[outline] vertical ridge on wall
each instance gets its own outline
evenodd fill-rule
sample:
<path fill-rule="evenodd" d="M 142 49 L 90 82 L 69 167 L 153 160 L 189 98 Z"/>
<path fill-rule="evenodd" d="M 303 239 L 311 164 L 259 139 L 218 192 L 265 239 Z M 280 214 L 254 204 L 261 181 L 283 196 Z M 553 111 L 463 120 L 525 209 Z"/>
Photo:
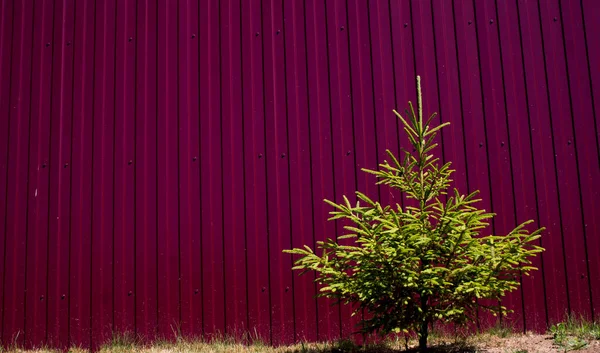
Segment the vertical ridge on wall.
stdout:
<path fill-rule="evenodd" d="M 481 91 L 480 70 L 480 58 L 477 37 L 475 11 L 473 2 L 454 2 L 458 56 L 459 78 L 462 90 L 462 110 L 465 141 L 466 159 L 470 162 L 467 170 L 469 191 L 479 190 L 482 201 L 478 206 L 491 212 L 492 203 L 488 164 L 488 147 L 486 139 L 486 131 L 484 117 L 483 96 Z M 492 324 L 492 315 L 479 311 L 477 319 L 477 325 L 488 326 Z M 482 232 L 486 234 L 493 234 L 491 225 Z"/>
<path fill-rule="evenodd" d="M 510 134 L 506 110 L 505 79 L 505 72 L 502 59 L 503 48 L 499 33 L 499 22 L 494 2 L 485 2 L 476 8 L 476 27 L 478 35 L 482 92 L 484 98 L 483 102 L 485 134 L 488 148 L 488 164 L 491 189 L 491 211 L 498 214 L 494 219 L 492 226 L 494 234 L 506 234 L 516 227 L 512 161 L 511 146 L 509 139 Z M 524 328 L 521 296 L 518 290 L 508 294 L 501 303 L 513 312 L 507 324 L 520 330 Z"/>
<path fill-rule="evenodd" d="M 74 1 L 64 1 L 55 4 L 55 10 L 54 38 L 51 43 L 55 46 L 54 68 L 53 79 L 51 91 L 52 95 L 50 150 L 50 161 L 55 167 L 50 169 L 49 218 L 48 255 L 48 307 L 47 311 L 48 319 L 48 344 L 67 349 L 69 342 L 68 332 L 69 322 L 68 301 L 67 296 L 69 285 L 69 230 L 71 208 L 70 201 L 71 179 L 70 173 L 71 165 L 72 108 L 73 72 L 72 68 L 73 58 L 73 48 L 72 44 L 74 28 Z M 109 262 L 113 254 L 106 254 Z M 112 213 L 112 203 L 107 212 Z M 111 300 L 111 290 L 107 294 Z M 115 61 L 110 55 L 108 60 Z M 110 139 L 108 143 L 112 144 L 114 140 Z M 112 179 L 112 172 L 107 176 Z"/>
<path fill-rule="evenodd" d="M 571 113 L 575 134 L 572 139 L 575 146 L 580 190 L 581 215 L 584 249 L 586 264 L 586 272 L 585 277 L 590 295 L 590 318 L 594 318 L 595 305 L 600 305 L 600 291 L 598 291 L 598 283 L 592 280 L 590 270 L 600 268 L 600 258 L 589 256 L 589 249 L 600 246 L 598 239 L 592 235 L 599 230 L 594 216 L 600 213 L 595 200 L 600 194 L 592 191 L 594 181 L 600 180 L 600 168 L 595 164 L 599 157 L 598 150 L 592 147 L 597 143 L 597 135 L 592 127 L 597 123 L 594 112 L 594 103 L 591 91 L 590 76 L 583 29 L 583 22 L 580 9 L 574 6 L 564 6 L 559 2 L 564 44 L 564 50 L 566 58 L 569 89 L 569 94 L 571 98 Z M 596 291 L 591 290 L 593 286 Z"/>
<path fill-rule="evenodd" d="M 553 125 L 553 136 L 555 144 L 555 155 L 560 211 L 562 218 L 562 228 L 563 246 L 565 253 L 565 270 L 567 277 L 569 301 L 569 313 L 577 313 L 588 319 L 590 318 L 590 296 L 587 279 L 587 263 L 585 254 L 583 226 L 581 219 L 582 208 L 580 201 L 579 173 L 572 119 L 572 104 L 568 84 L 567 64 L 563 47 L 562 25 L 560 20 L 560 11 L 558 1 L 540 1 L 538 5 L 542 30 L 547 72 L 550 112 Z"/>
<path fill-rule="evenodd" d="M 372 57 L 370 20 L 368 3 L 362 2 L 352 2 L 346 1 L 346 10 L 348 47 L 350 74 L 350 86 L 352 101 L 354 132 L 354 152 L 355 158 L 353 167 L 356 186 L 352 189 L 345 191 L 342 195 L 352 195 L 356 189 L 372 198 L 381 199 L 381 187 L 374 184 L 376 180 L 373 175 L 363 172 L 362 169 L 376 169 L 379 163 L 377 131 L 377 122 L 375 117 L 374 96 L 374 85 L 372 71 Z M 356 321 L 368 318 L 363 310 L 360 315 L 347 317 L 351 312 L 342 311 L 342 336 L 347 337 L 361 327 L 356 326 Z M 348 232 L 344 229 L 339 232 L 338 236 L 344 235 Z M 368 338 L 364 336 L 355 338 L 359 340 Z M 347 240 L 343 242 L 350 245 L 351 241 Z M 348 222 L 340 222 L 349 226 Z M 349 324 L 344 327 L 345 321 Z M 339 198 L 337 202 L 343 202 Z"/>
<path fill-rule="evenodd" d="M 95 8 L 96 19 L 95 24 L 94 95 L 93 104 L 92 169 L 92 198 L 91 263 L 91 339 L 94 345 L 110 340 L 113 329 L 113 305 L 112 294 L 114 290 L 112 277 L 113 273 L 113 240 L 114 220 L 112 210 L 114 206 L 113 152 L 114 144 L 114 87 L 115 69 L 114 65 L 115 47 L 116 2 L 108 0 L 96 3 Z"/>
<path fill-rule="evenodd" d="M 313 148 L 311 144 L 312 136 L 310 115 L 307 61 L 308 56 L 305 17 L 305 3 L 284 1 L 284 25 L 282 31 L 285 37 L 286 69 L 286 92 L 288 104 L 289 170 L 296 172 L 289 172 L 290 206 L 291 219 L 290 226 L 290 247 L 301 247 L 305 244 L 313 244 L 314 225 L 312 199 L 314 185 L 312 176 Z M 315 319 L 317 315 L 316 301 L 313 299 L 316 294 L 312 276 L 292 277 L 292 293 L 294 306 L 295 330 L 294 341 L 315 341 L 317 337 L 317 327 Z M 289 260 L 289 268 L 293 265 L 292 257 L 288 255 Z"/>
<path fill-rule="evenodd" d="M 586 123 L 591 124 L 592 119 L 595 131 L 596 153 L 598 160 L 598 167 L 594 167 L 594 164 L 588 165 L 591 170 L 591 174 L 595 175 L 599 172 L 600 164 L 600 131 L 598 127 L 598 109 L 600 109 L 600 89 L 598 85 L 600 80 L 600 68 L 594 64 L 598 62 L 600 52 L 598 46 L 592 45 L 588 39 L 592 37 L 593 33 L 597 33 L 598 25 L 598 21 L 592 21 L 593 18 L 600 15 L 600 6 L 596 3 L 585 0 L 581 2 L 581 26 L 583 30 L 583 40 L 586 52 L 587 66 L 589 81 L 589 88 L 591 91 L 591 102 L 592 114 L 586 117 Z M 596 236 L 600 231 L 600 225 L 596 217 L 591 216 L 586 219 L 586 225 L 587 246 L 590 271 L 589 281 L 592 287 L 593 303 L 592 317 L 597 320 L 600 316 L 600 264 L 597 263 L 600 258 L 600 246 L 598 236 Z M 588 215 L 594 213 L 588 211 Z M 593 161 L 588 161 L 588 163 L 593 163 Z M 598 207 L 594 203 L 593 207 Z M 593 195 L 585 195 L 588 197 Z"/>
<path fill-rule="evenodd" d="M 3 338 L 3 323 L 5 282 L 5 246 L 7 226 L 8 192 L 8 183 L 9 141 L 10 119 L 12 110 L 11 105 L 12 96 L 13 60 L 12 50 L 13 46 L 14 20 L 14 2 L 8 1 L 3 1 L 0 5 L 1 6 L 0 19 L 0 123 L 0 342 L 4 343 Z"/>
<path fill-rule="evenodd" d="M 157 213 L 158 229 L 158 256 L 157 263 L 159 288 L 157 300 L 158 310 L 158 336 L 169 341 L 176 339 L 180 325 L 180 305 L 179 280 L 180 276 L 179 259 L 180 255 L 179 192 L 180 177 L 179 172 L 179 144 L 180 132 L 178 110 L 178 53 L 179 39 L 178 32 L 179 23 L 178 12 L 178 1 L 159 1 L 158 6 L 158 88 L 158 137 L 157 141 L 158 161 L 158 183 L 157 187 L 158 197 L 158 209 Z"/>
<path fill-rule="evenodd" d="M 529 97 L 526 91 L 526 84 L 521 37 L 519 29 L 519 18 L 517 2 L 496 2 L 498 24 L 502 46 L 501 57 L 504 66 L 504 87 L 509 134 L 507 142 L 512 159 L 512 171 L 513 175 L 520 170 L 521 178 L 513 178 L 514 210 L 518 224 L 533 218 L 539 223 L 537 202 L 536 198 L 537 186 L 535 180 L 533 147 L 530 140 L 531 121 L 531 115 L 529 107 Z M 536 258 L 533 263 L 542 272 L 521 278 L 522 284 L 521 294 L 522 300 L 523 330 L 545 330 L 546 312 L 546 301 L 541 302 L 535 298 L 545 297 L 542 266 L 540 258 Z M 520 118 L 527 113 L 527 118 Z"/>
<path fill-rule="evenodd" d="M 7 159 L 7 182 L 4 237 L 3 282 L 2 344 L 24 344 L 24 335 L 20 334 L 24 331 L 25 297 L 23 290 L 26 286 L 25 272 L 26 260 L 26 242 L 28 205 L 27 188 L 29 156 L 31 108 L 30 102 L 32 83 L 32 52 L 35 45 L 33 34 L 33 12 L 29 3 L 13 4 L 13 34 L 11 50 L 12 62 L 9 101 L 10 112 L 8 114 L 9 121 Z M 45 282 L 41 282 L 39 295 L 43 296 L 46 292 Z M 39 38 L 35 38 L 39 47 L 46 48 Z M 48 175 L 45 167 L 39 174 Z M 45 254 L 47 249 L 41 249 Z M 46 58 L 52 54 L 45 54 Z"/>
<path fill-rule="evenodd" d="M 529 102 L 528 110 L 531 127 L 530 132 L 535 178 L 538 217 L 540 224 L 544 218 L 553 221 L 546 223 L 546 233 L 540 242 L 546 249 L 541 258 L 544 264 L 543 273 L 546 292 L 547 314 L 547 323 L 557 322 L 562 319 L 568 308 L 568 295 L 561 234 L 562 217 L 558 200 L 558 184 L 556 175 L 555 151 L 551 117 L 549 113 L 549 105 L 550 99 L 548 92 L 546 70 L 547 65 L 544 54 L 540 19 L 536 1 L 527 1 L 521 5 L 517 3 L 519 9 L 520 31 L 522 40 L 523 62 L 527 92 L 526 96 Z"/>
<path fill-rule="evenodd" d="M 224 260 L 225 264 L 224 271 L 226 275 L 225 320 L 226 324 L 225 331 L 229 336 L 239 339 L 248 331 L 246 293 L 247 289 L 246 276 L 245 210 L 244 177 L 243 115 L 242 98 L 242 88 L 240 82 L 242 78 L 242 54 L 240 44 L 240 27 L 241 5 L 239 1 L 229 0 L 221 3 L 221 51 L 223 107 L 222 115 L 223 123 L 222 128 L 223 134 L 222 138 L 223 188 Z"/>
<path fill-rule="evenodd" d="M 465 193 L 469 189 L 464 145 L 465 143 L 461 109 L 461 87 L 457 62 L 455 23 L 453 15 L 453 5 L 451 1 L 445 0 L 434 0 L 431 7 L 435 9 L 432 20 L 436 23 L 434 34 L 435 42 L 438 43 L 436 51 L 439 87 L 438 88 L 440 121 L 452 123 L 442 131 L 442 136 L 445 143 L 441 146 L 444 152 L 444 162 L 451 162 L 455 171 L 453 186 Z"/>
<path fill-rule="evenodd" d="M 312 200 L 314 227 L 312 238 L 312 246 L 328 237 L 335 237 L 335 222 L 327 222 L 329 210 L 323 200 L 333 200 L 335 196 L 335 167 L 333 157 L 333 149 L 334 143 L 332 117 L 332 106 L 330 89 L 329 34 L 327 23 L 327 11 L 325 2 L 313 0 L 305 3 L 304 13 L 306 32 L 307 75 L 308 91 L 307 103 L 309 111 L 310 133 L 311 138 L 310 142 L 313 153 L 311 175 L 313 182 Z M 334 339 L 339 337 L 340 319 L 338 308 L 333 307 L 333 301 L 322 297 L 317 302 L 315 322 L 316 326 L 317 340 L 321 341 Z M 319 292 L 319 287 L 315 284 L 315 291 Z"/>
<path fill-rule="evenodd" d="M 61 169 L 51 167 L 55 159 L 50 160 L 49 150 L 50 144 L 51 114 L 47 114 L 52 108 L 52 83 L 53 70 L 52 59 L 53 29 L 54 10 L 51 2 L 42 2 L 37 10 L 30 9 L 33 13 L 33 37 L 34 41 L 31 66 L 30 109 L 30 125 L 29 134 L 34 138 L 30 140 L 29 151 L 27 213 L 27 228 L 25 236 L 27 244 L 25 273 L 26 277 L 26 284 L 25 301 L 26 305 L 25 316 L 25 332 L 30 334 L 24 336 L 25 346 L 33 346 L 40 342 L 47 343 L 49 318 L 48 313 L 48 263 L 50 250 L 49 237 L 49 209 L 50 201 L 49 176 L 48 169 L 57 170 Z"/>
<path fill-rule="evenodd" d="M 422 77 L 424 114 L 440 113 L 433 123 L 451 122 L 438 137 L 440 162 L 452 162 L 454 185 L 463 193 L 480 189 L 481 207 L 498 215 L 485 233 L 504 234 L 527 219 L 547 228 L 539 242 L 547 250 L 532 262 L 540 270 L 520 279 L 523 286 L 501 302 L 514 312 L 500 319 L 521 330 L 543 331 L 569 314 L 597 320 L 600 303 L 600 248 L 597 198 L 600 193 L 600 136 L 596 114 L 600 101 L 600 52 L 594 42 L 600 11 L 597 1 L 523 0 L 424 1 L 144 0 L 6 0 L 0 2 L 0 340 L 3 346 L 66 348 L 71 345 L 96 349 L 117 336 L 132 336 L 146 343 L 156 339 L 232 337 L 245 342 L 260 341 L 279 345 L 302 341 L 331 341 L 341 338 L 372 339 L 355 333 L 360 318 L 369 318 L 368 312 L 352 316 L 353 305 L 334 306 L 334 301 L 315 297 L 320 290 L 313 273 L 299 277 L 291 271 L 295 258 L 281 251 L 343 236 L 347 220 L 327 221 L 331 209 L 322 199 L 356 202 L 356 189 L 386 205 L 407 204 L 407 200 L 361 171 L 384 162 L 387 148 L 395 154 L 410 146 L 393 108 L 403 114 L 409 100 L 416 104 L 415 74 Z M 496 324 L 497 319 L 480 311 L 476 322 L 484 327 Z"/>
<path fill-rule="evenodd" d="M 262 26 L 262 8 L 260 0 L 241 1 L 242 28 L 241 49 L 243 57 L 242 63 L 243 83 L 244 148 L 245 154 L 244 169 L 246 177 L 245 181 L 247 249 L 248 263 L 247 281 L 248 315 L 249 334 L 251 339 L 266 342 L 270 340 L 271 324 L 271 306 L 268 257 L 269 243 L 269 235 L 267 225 L 267 218 L 266 171 L 264 118 L 265 111 L 264 98 Z"/>
<path fill-rule="evenodd" d="M 352 83 L 349 55 L 350 55 L 349 37 L 347 29 L 349 27 L 347 3 L 341 0 L 325 3 L 325 26 L 327 45 L 329 102 L 330 106 L 332 156 L 333 196 L 330 201 L 343 202 L 342 196 L 346 195 L 352 203 L 355 199 L 356 182 L 355 167 L 356 163 L 355 130 Z M 353 331 L 356 317 L 351 317 L 352 305 L 344 305 L 337 309 L 339 318 L 331 319 L 324 325 L 329 326 L 330 339 L 334 339 L 346 337 Z M 316 239 L 323 241 L 329 238 L 334 239 L 344 234 L 344 220 L 335 221 L 336 228 L 334 234 L 322 234 Z M 327 213 L 331 211 L 331 207 L 327 206 L 323 209 Z"/>
<path fill-rule="evenodd" d="M 268 220 L 271 297 L 271 343 L 278 345 L 292 343 L 294 338 L 294 305 L 293 301 L 292 274 L 290 267 L 289 254 L 283 254 L 281 250 L 291 247 L 289 234 L 290 228 L 289 163 L 288 128 L 288 109 L 286 93 L 285 33 L 282 33 L 283 23 L 283 1 L 271 0 L 264 0 L 262 4 L 264 77 L 265 107 L 265 123 L 267 190 L 267 204 Z"/>
<path fill-rule="evenodd" d="M 222 180 L 222 106 L 220 50 L 221 40 L 221 32 L 219 10 L 220 2 L 209 1 L 201 3 L 200 14 L 200 37 L 201 41 L 200 56 L 200 89 L 201 105 L 200 109 L 201 149 L 201 188 L 202 202 L 200 206 L 202 213 L 202 272 L 204 284 L 203 293 L 203 321 L 204 333 L 209 337 L 225 333 L 225 297 L 227 293 L 224 269 L 223 219 Z"/>
<path fill-rule="evenodd" d="M 157 205 L 157 137 L 159 132 L 157 122 L 157 109 L 159 105 L 157 94 L 157 76 L 158 68 L 157 64 L 158 48 L 157 44 L 158 36 L 158 8 L 156 0 L 138 0 L 137 13 L 137 32 L 139 36 L 137 45 L 136 64 L 136 158 L 135 162 L 136 174 L 135 187 L 136 207 L 135 212 L 136 260 L 135 289 L 136 307 L 136 332 L 144 342 L 156 338 L 158 325 L 157 318 L 158 313 L 157 298 L 159 289 L 157 279 L 158 274 L 157 261 L 158 250 L 157 227 L 158 222 Z"/>
<path fill-rule="evenodd" d="M 89 270 L 91 266 L 90 261 L 91 237 L 90 232 L 91 228 L 92 164 L 92 123 L 94 80 L 94 50 L 95 24 L 94 1 L 88 0 L 77 3 L 75 16 L 76 20 L 75 26 L 76 30 L 73 43 L 75 52 L 74 68 L 73 113 L 73 126 L 71 158 L 72 162 L 71 176 L 72 180 L 71 191 L 71 209 L 70 274 L 69 305 L 70 321 L 69 326 L 71 345 L 91 346 L 90 309 L 91 302 L 90 298 L 91 280 Z"/>
<path fill-rule="evenodd" d="M 369 2 L 370 43 L 371 47 L 374 103 L 375 109 L 374 117 L 377 129 L 377 140 L 382 142 L 378 145 L 377 151 L 379 164 L 390 159 L 386 152 L 387 149 L 396 156 L 399 156 L 398 143 L 398 119 L 395 119 L 391 111 L 397 108 L 395 103 L 394 76 L 393 47 L 392 39 L 389 3 L 381 2 Z M 401 202 L 399 198 L 400 194 L 394 190 L 381 189 L 381 202 L 392 206 Z"/>
<path fill-rule="evenodd" d="M 178 76 L 179 156 L 179 190 L 180 254 L 179 258 L 180 274 L 180 296 L 181 334 L 190 337 L 199 337 L 202 333 L 202 292 L 201 273 L 202 255 L 201 251 L 200 168 L 200 125 L 198 117 L 200 104 L 199 99 L 199 68 L 198 64 L 199 44 L 198 3 L 190 0 L 180 1 L 179 11 L 178 46 Z"/>
<path fill-rule="evenodd" d="M 412 102 L 416 107 L 417 101 L 417 92 L 415 82 L 415 59 L 414 32 L 414 22 L 411 10 L 411 2 L 407 1 L 402 2 L 396 1 L 389 1 L 390 9 L 390 13 L 392 44 L 392 49 L 394 73 L 395 108 L 397 112 L 404 116 L 406 115 L 405 111 L 409 108 L 408 102 Z M 400 151 L 407 150 L 408 152 L 412 150 L 402 124 L 397 121 L 398 131 L 398 147 Z M 402 206 L 407 205 L 407 199 L 404 194 L 401 199 Z"/>
<path fill-rule="evenodd" d="M 113 246 L 113 303 L 114 307 L 113 320 L 113 330 L 127 336 L 135 331 L 135 255 L 135 192 L 134 180 L 135 143 L 136 135 L 135 126 L 136 118 L 135 114 L 136 90 L 136 44 L 138 39 L 136 33 L 136 1 L 116 1 L 116 25 L 115 40 L 116 50 L 115 54 L 114 131 L 114 200 L 113 217 L 114 221 Z"/>

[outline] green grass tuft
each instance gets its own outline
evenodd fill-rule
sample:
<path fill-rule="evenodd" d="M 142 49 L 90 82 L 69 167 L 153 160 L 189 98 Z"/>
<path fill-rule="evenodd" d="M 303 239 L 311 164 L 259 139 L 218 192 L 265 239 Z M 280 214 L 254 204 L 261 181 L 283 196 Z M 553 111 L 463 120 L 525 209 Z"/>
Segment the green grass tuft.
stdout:
<path fill-rule="evenodd" d="M 596 322 L 591 322 L 579 316 L 567 316 L 566 320 L 551 326 L 549 332 L 552 336 L 555 345 L 565 352 L 583 349 L 588 346 L 591 341 L 600 340 L 600 323 Z"/>

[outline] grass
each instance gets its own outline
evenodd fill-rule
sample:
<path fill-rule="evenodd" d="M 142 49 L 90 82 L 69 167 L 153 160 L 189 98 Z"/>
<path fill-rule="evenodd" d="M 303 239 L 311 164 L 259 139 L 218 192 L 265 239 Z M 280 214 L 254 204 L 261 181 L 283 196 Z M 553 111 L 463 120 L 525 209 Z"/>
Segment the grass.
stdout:
<path fill-rule="evenodd" d="M 538 335 L 517 333 L 511 327 L 500 325 L 492 327 L 482 333 L 472 334 L 457 331 L 453 333 L 434 330 L 430 335 L 430 352 L 448 353 L 469 352 L 516 353 L 553 352 L 568 352 L 582 349 L 588 352 L 600 351 L 600 324 L 570 317 L 564 321 L 552 326 L 547 335 Z M 392 336 L 378 343 L 359 346 L 351 341 L 345 340 L 334 342 L 314 343 L 300 342 L 293 345 L 277 347 L 270 346 L 253 336 L 252 343 L 248 345 L 248 341 L 225 336 L 215 337 L 210 340 L 191 340 L 179 337 L 169 341 L 157 341 L 150 345 L 146 345 L 127 335 L 115 335 L 111 341 L 99 348 L 99 353 L 190 353 L 194 352 L 211 353 L 385 353 L 416 352 L 417 341 L 416 337 Z M 0 348 L 0 353 L 59 353 L 54 350 L 42 348 L 28 351 L 14 347 L 7 349 Z M 85 349 L 73 348 L 68 353 L 85 353 Z"/>
<path fill-rule="evenodd" d="M 418 352 L 414 349 L 404 350 L 404 340 L 388 340 L 382 343 L 360 346 L 348 340 L 342 340 L 335 342 L 314 343 L 300 342 L 294 345 L 275 347 L 268 346 L 260 341 L 247 345 L 229 339 L 206 342 L 202 341 L 191 341 L 180 339 L 173 342 L 156 342 L 150 346 L 133 343 L 127 344 L 111 342 L 100 349 L 99 353 L 169 353 L 184 352 L 229 353 L 383 353 Z M 441 343 L 432 348 L 431 352 L 476 352 L 475 348 L 470 346 L 466 343 Z M 413 348 L 417 341 L 412 340 L 409 344 Z"/>
<path fill-rule="evenodd" d="M 552 336 L 555 345 L 565 352 L 579 350 L 588 346 L 590 342 L 600 340 L 600 323 L 587 321 L 580 317 L 570 316 L 563 322 L 551 326 L 549 332 Z"/>

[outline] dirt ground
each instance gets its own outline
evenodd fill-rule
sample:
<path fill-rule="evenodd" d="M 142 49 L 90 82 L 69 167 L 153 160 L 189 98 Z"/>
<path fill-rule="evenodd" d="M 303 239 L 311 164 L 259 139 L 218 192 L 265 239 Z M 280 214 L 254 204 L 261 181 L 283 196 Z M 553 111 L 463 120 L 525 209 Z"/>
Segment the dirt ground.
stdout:
<path fill-rule="evenodd" d="M 564 348 L 556 346 L 553 341 L 552 336 L 548 335 L 531 334 L 527 335 L 514 335 L 506 338 L 502 338 L 491 336 L 484 338 L 477 338 L 475 345 L 477 348 L 476 352 L 503 353 L 535 353 L 565 352 Z M 576 350 L 576 352 L 589 353 L 593 352 L 600 353 L 600 341 L 589 341 L 585 347 Z"/>
<path fill-rule="evenodd" d="M 162 343 L 147 347 L 127 344 L 108 345 L 100 349 L 100 353 L 190 353 L 194 352 L 211 353 L 361 353 L 386 353 L 417 352 L 414 346 L 415 342 L 409 343 L 409 350 L 406 350 L 404 340 L 375 346 L 361 347 L 337 343 L 323 344 L 299 344 L 291 346 L 271 347 L 264 345 L 253 345 L 249 346 L 240 344 L 221 342 L 212 343 L 192 342 Z M 486 334 L 481 334 L 458 341 L 444 338 L 433 338 L 430 343 L 431 348 L 430 352 L 441 353 L 479 352 L 484 353 L 544 353 L 563 352 L 600 353 L 600 340 L 586 341 L 586 345 L 575 350 L 576 345 L 567 350 L 556 345 L 551 335 L 531 334 L 513 334 L 503 337 Z M 50 350 L 22 350 L 18 349 L 8 350 L 0 349 L 0 353 L 57 353 Z M 68 353 L 83 353 L 88 351 L 80 349 L 71 349 Z"/>

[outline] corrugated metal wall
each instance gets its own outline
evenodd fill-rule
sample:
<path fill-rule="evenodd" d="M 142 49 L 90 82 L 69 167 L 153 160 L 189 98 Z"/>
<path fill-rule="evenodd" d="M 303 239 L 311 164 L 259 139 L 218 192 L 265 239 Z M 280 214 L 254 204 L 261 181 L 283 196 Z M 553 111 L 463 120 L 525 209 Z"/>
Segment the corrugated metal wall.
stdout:
<path fill-rule="evenodd" d="M 315 298 L 311 276 L 297 278 L 290 270 L 292 258 L 280 250 L 341 234 L 343 225 L 326 221 L 328 209 L 321 199 L 338 199 L 359 189 L 387 203 L 400 201 L 398 195 L 374 186 L 374 180 L 358 170 L 382 163 L 386 147 L 396 152 L 406 142 L 391 111 L 416 98 L 415 75 L 422 75 L 426 112 L 439 111 L 441 120 L 453 123 L 440 137 L 442 158 L 454 161 L 456 185 L 463 190 L 481 189 L 484 207 L 499 214 L 490 230 L 500 234 L 528 218 L 548 228 L 542 242 L 547 250 L 536 264 L 542 269 L 523 281 L 523 290 L 507 297 L 514 327 L 540 330 L 569 312 L 596 319 L 600 312 L 600 165 L 596 108 L 600 103 L 600 3 L 595 0 L 415 0 L 411 1 L 131 0 L 2 0 L 0 7 L 0 279 L 1 338 L 4 344 L 67 346 L 98 344 L 117 332 L 134 332 L 145 338 L 250 333 L 276 344 L 347 336 L 353 328 L 349 310 Z"/>

